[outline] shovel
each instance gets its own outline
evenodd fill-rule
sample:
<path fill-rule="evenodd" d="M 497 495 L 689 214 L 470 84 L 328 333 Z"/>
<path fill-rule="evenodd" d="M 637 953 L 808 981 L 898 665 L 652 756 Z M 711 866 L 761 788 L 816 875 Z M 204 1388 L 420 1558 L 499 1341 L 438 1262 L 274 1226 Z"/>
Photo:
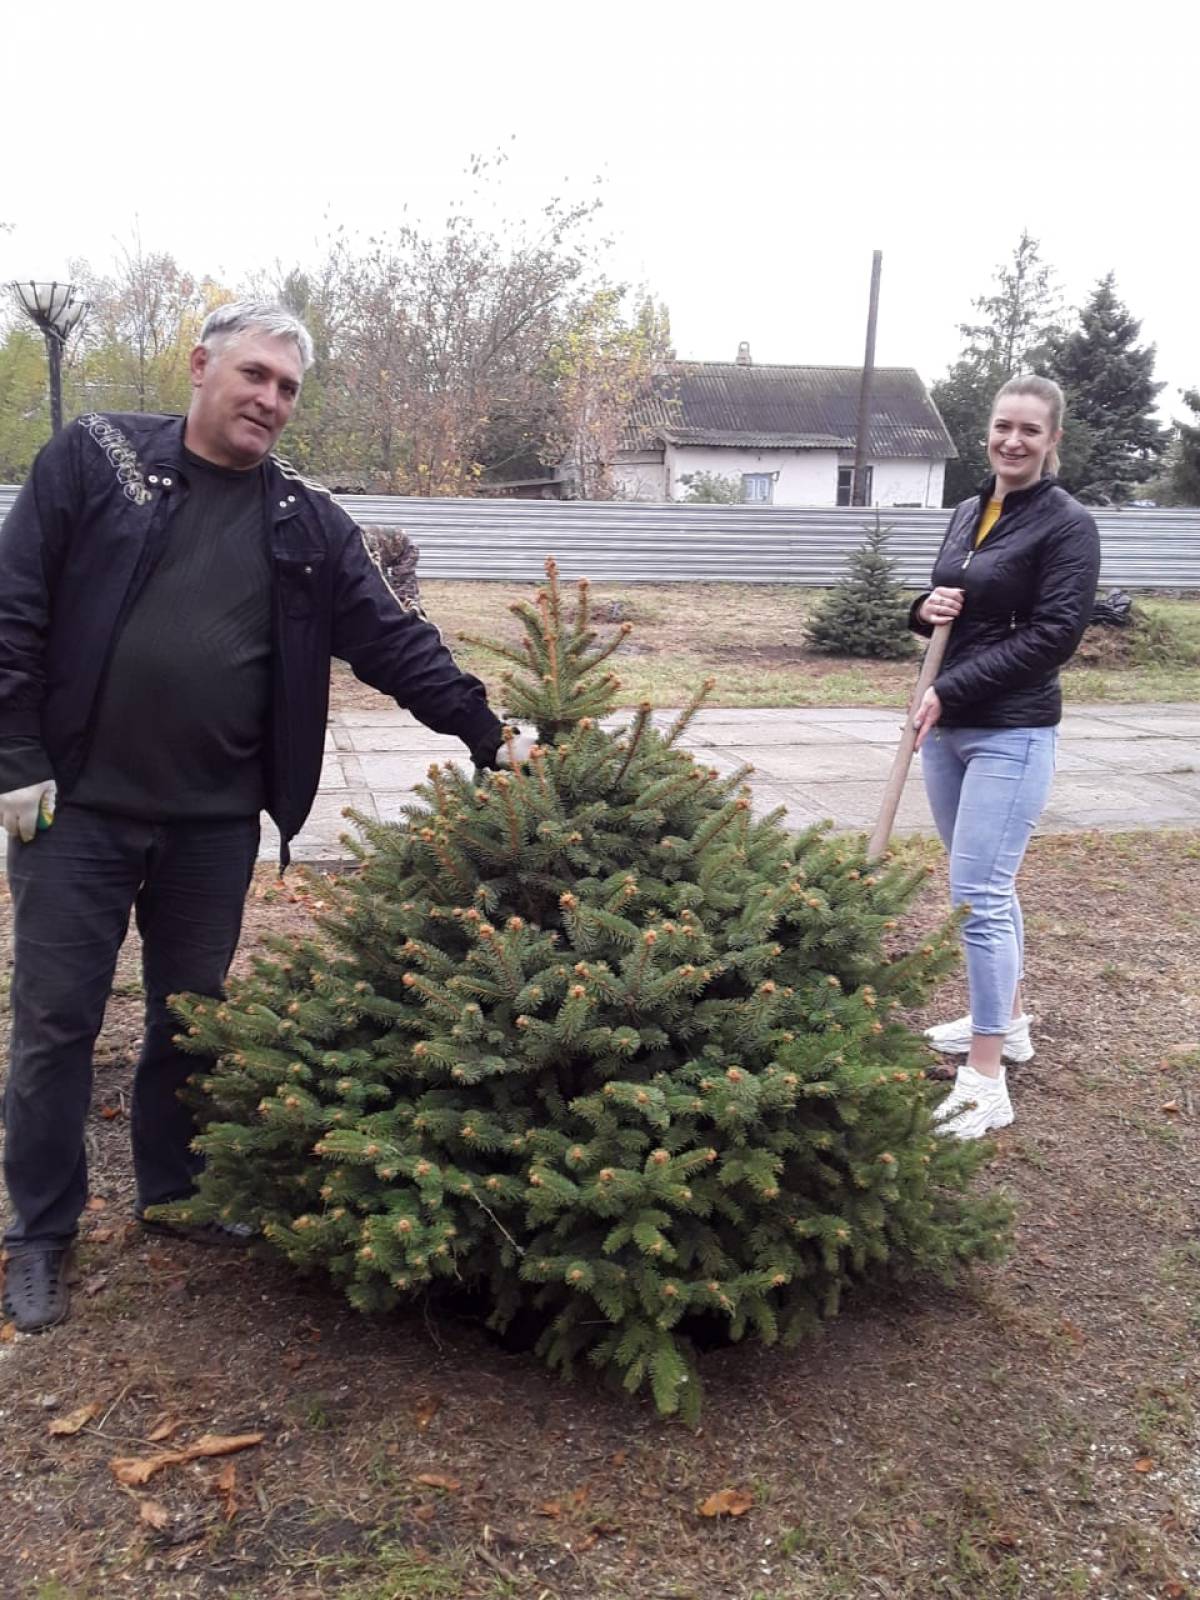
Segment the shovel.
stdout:
<path fill-rule="evenodd" d="M 952 625 L 947 622 L 936 625 L 923 657 L 917 683 L 910 702 L 901 737 L 886 784 L 877 821 L 868 845 L 867 860 L 876 860 L 887 848 L 916 745 L 917 731 L 913 720 L 919 704 L 940 670 Z"/>

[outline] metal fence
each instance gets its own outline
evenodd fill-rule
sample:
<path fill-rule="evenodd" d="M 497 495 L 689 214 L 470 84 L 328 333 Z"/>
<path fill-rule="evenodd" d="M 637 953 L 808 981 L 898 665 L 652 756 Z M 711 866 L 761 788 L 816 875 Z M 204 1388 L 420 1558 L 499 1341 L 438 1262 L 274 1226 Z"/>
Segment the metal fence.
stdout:
<path fill-rule="evenodd" d="M 565 577 L 624 583 L 695 581 L 829 585 L 842 577 L 847 556 L 860 544 L 874 513 L 856 509 L 813 509 L 793 507 L 346 496 L 340 501 L 361 524 L 404 530 L 421 546 L 420 573 L 423 578 L 535 581 L 547 554 L 554 554 Z M 1143 590 L 1200 590 L 1200 510 L 1133 509 L 1096 512 L 1102 543 L 1101 584 Z M 880 511 L 901 582 L 916 587 L 924 584 L 948 519 L 947 511 L 891 508 Z M 0 485 L 0 516 L 6 513 L 17 490 Z"/>

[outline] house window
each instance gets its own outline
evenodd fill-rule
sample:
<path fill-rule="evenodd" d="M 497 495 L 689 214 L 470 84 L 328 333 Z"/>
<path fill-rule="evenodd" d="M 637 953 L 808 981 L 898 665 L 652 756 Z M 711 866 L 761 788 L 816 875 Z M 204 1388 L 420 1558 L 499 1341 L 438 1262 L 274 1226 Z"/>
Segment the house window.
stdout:
<path fill-rule="evenodd" d="M 853 465 L 838 466 L 837 491 L 836 505 L 849 507 L 852 503 L 853 479 Z M 867 465 L 865 469 L 865 504 L 870 505 L 873 500 L 873 466 Z"/>
<path fill-rule="evenodd" d="M 742 475 L 743 501 L 747 503 L 772 503 L 773 487 L 774 473 L 747 473 Z"/>

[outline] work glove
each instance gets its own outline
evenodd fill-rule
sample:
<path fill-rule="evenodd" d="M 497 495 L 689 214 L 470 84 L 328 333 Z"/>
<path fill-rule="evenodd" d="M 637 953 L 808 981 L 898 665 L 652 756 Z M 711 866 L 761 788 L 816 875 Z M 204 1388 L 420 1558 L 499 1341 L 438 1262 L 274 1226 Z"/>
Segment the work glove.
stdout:
<path fill-rule="evenodd" d="M 53 816 L 57 786 L 52 778 L 40 782 L 0 794 L 0 824 L 11 837 L 27 843 L 33 841 L 41 819 L 42 826 L 49 826 Z"/>
<path fill-rule="evenodd" d="M 510 743 L 506 740 L 502 742 L 494 759 L 496 769 L 505 769 L 518 768 L 526 764 L 537 743 L 536 739 L 511 729 L 514 735 Z"/>

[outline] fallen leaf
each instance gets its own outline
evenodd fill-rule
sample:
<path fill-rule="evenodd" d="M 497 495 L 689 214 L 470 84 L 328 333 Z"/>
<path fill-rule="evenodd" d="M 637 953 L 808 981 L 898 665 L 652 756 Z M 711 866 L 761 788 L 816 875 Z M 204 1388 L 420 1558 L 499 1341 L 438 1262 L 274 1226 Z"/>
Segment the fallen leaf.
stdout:
<path fill-rule="evenodd" d="M 263 1442 L 265 1435 L 259 1431 L 255 1433 L 233 1436 L 204 1435 L 193 1444 L 184 1448 L 189 1459 L 217 1457 L 236 1453 L 255 1446 Z"/>
<path fill-rule="evenodd" d="M 102 1244 L 110 1242 L 115 1237 L 115 1230 L 108 1226 L 101 1226 L 88 1231 L 87 1238 L 89 1242 Z"/>
<path fill-rule="evenodd" d="M 1180 1110 L 1179 1102 L 1171 1100 L 1162 1104 L 1161 1108 L 1162 1112 L 1170 1114 L 1178 1114 Z"/>
<path fill-rule="evenodd" d="M 220 1495 L 224 1498 L 224 1508 L 226 1520 L 231 1521 L 236 1514 L 238 1507 L 236 1495 L 236 1462 L 228 1460 L 220 1470 L 215 1474 L 210 1483 L 210 1492 Z"/>
<path fill-rule="evenodd" d="M 109 1462 L 110 1469 L 119 1484 L 128 1487 L 142 1486 L 156 1473 L 167 1466 L 182 1463 L 187 1458 L 179 1452 L 160 1452 L 150 1457 L 113 1457 Z"/>
<path fill-rule="evenodd" d="M 88 1297 L 93 1297 L 102 1291 L 108 1280 L 108 1272 L 100 1272 L 91 1275 L 82 1282 L 81 1289 Z"/>
<path fill-rule="evenodd" d="M 281 1364 L 286 1370 L 296 1372 L 304 1363 L 306 1358 L 302 1353 L 294 1351 L 287 1351 L 281 1357 Z"/>
<path fill-rule="evenodd" d="M 1136 1473 L 1145 1474 L 1151 1472 L 1154 1467 L 1154 1462 L 1152 1458 L 1148 1457 L 1142 1457 L 1135 1461 L 1133 1468 Z"/>
<path fill-rule="evenodd" d="M 458 1491 L 461 1487 L 461 1480 L 441 1474 L 427 1473 L 428 1474 L 418 1474 L 415 1481 L 423 1485 L 436 1488 L 440 1488 L 449 1492 Z"/>
<path fill-rule="evenodd" d="M 624 1449 L 615 1451 L 610 1459 L 610 1464 L 615 1468 L 620 1468 L 626 1465 L 627 1459 L 627 1453 Z"/>
<path fill-rule="evenodd" d="M 418 1431 L 425 1431 L 441 1408 L 442 1402 L 441 1397 L 429 1397 L 419 1404 L 415 1413 L 415 1420 Z"/>
<path fill-rule="evenodd" d="M 422 1523 L 428 1523 L 433 1521 L 436 1514 L 436 1506 L 430 1502 L 424 1502 L 413 1507 L 413 1516 Z"/>
<path fill-rule="evenodd" d="M 15 1341 L 16 1337 L 16 1330 L 15 1325 L 10 1322 L 3 1325 L 0 1329 L 0 1343 L 10 1343 Z"/>
<path fill-rule="evenodd" d="M 571 1504 L 574 1509 L 579 1509 L 584 1505 L 589 1496 L 590 1490 L 586 1486 L 572 1492 L 569 1498 Z"/>
<path fill-rule="evenodd" d="M 598 1541 L 598 1534 L 594 1531 L 584 1537 L 579 1543 L 574 1546 L 574 1550 L 576 1554 L 584 1553 L 592 1548 Z"/>
<path fill-rule="evenodd" d="M 139 1506 L 139 1519 L 158 1531 L 167 1526 L 170 1520 L 170 1512 L 160 1503 L 151 1499 L 142 1499 Z"/>
<path fill-rule="evenodd" d="M 1177 1580 L 1171 1580 L 1164 1586 L 1163 1593 L 1165 1600 L 1183 1600 L 1188 1591 L 1184 1583 Z"/>
<path fill-rule="evenodd" d="M 109 1121 L 119 1118 L 122 1114 L 121 1108 L 112 1106 L 107 1104 L 102 1104 L 99 1109 L 99 1113 L 102 1118 Z"/>
<path fill-rule="evenodd" d="M 561 1516 L 562 1510 L 561 1502 L 556 1500 L 551 1500 L 541 1504 L 538 1508 L 538 1514 L 544 1516 L 551 1518 L 557 1518 Z"/>
<path fill-rule="evenodd" d="M 50 1435 L 59 1436 L 73 1436 L 79 1433 L 86 1424 L 100 1413 L 103 1408 L 100 1402 L 92 1402 L 80 1407 L 63 1417 L 52 1420 L 48 1425 L 47 1430 Z"/>
<path fill-rule="evenodd" d="M 103 1211 L 107 1206 L 107 1200 L 99 1196 L 92 1196 L 86 1201 L 85 1208 L 87 1211 L 94 1212 Z"/>
<path fill-rule="evenodd" d="M 698 1508 L 699 1514 L 707 1518 L 726 1516 L 738 1517 L 744 1515 L 753 1505 L 753 1498 L 743 1491 L 732 1489 L 724 1489 L 709 1496 Z"/>
<path fill-rule="evenodd" d="M 110 1460 L 109 1467 L 118 1482 L 126 1486 L 141 1486 L 158 1472 L 169 1466 L 186 1464 L 194 1460 L 228 1455 L 260 1444 L 265 1436 L 261 1433 L 236 1436 L 222 1436 L 206 1435 L 180 1450 L 158 1452 L 146 1457 L 118 1457 Z"/>
<path fill-rule="evenodd" d="M 168 1414 L 163 1414 L 146 1435 L 147 1441 L 151 1443 L 159 1443 L 173 1436 L 182 1425 L 180 1419 L 172 1417 Z"/>

